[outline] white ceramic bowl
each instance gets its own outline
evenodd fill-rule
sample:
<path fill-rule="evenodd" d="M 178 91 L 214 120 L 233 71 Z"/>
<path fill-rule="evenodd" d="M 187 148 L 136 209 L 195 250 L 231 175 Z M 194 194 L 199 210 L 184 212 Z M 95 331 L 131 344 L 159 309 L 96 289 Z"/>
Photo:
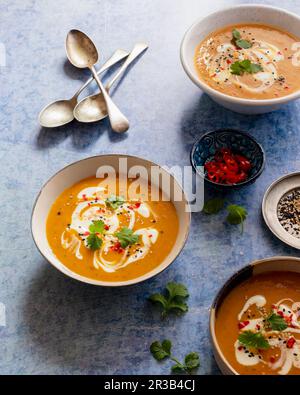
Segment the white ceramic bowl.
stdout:
<path fill-rule="evenodd" d="M 249 114 L 255 114 L 264 113 L 276 110 L 284 104 L 300 97 L 300 90 L 287 96 L 271 99 L 264 100 L 244 99 L 227 95 L 213 89 L 199 79 L 194 63 L 194 58 L 196 46 L 206 37 L 214 31 L 223 27 L 240 23 L 258 23 L 272 25 L 276 26 L 296 36 L 300 35 L 300 17 L 297 15 L 276 7 L 256 4 L 248 4 L 229 7 L 218 11 L 198 20 L 189 28 L 184 37 L 181 46 L 181 61 L 184 69 L 191 80 L 213 99 L 217 103 L 235 112 Z"/>
<path fill-rule="evenodd" d="M 151 271 L 135 279 L 117 282 L 99 281 L 82 276 L 72 271 L 59 261 L 50 248 L 46 235 L 46 223 L 49 211 L 56 198 L 67 188 L 85 178 L 95 175 L 98 168 L 103 165 L 110 166 L 118 172 L 119 166 L 119 158 L 127 158 L 127 162 L 128 170 L 136 165 L 142 166 L 147 169 L 148 179 L 150 174 L 151 166 L 160 166 L 142 158 L 126 155 L 111 154 L 113 155 L 103 155 L 91 157 L 71 164 L 67 166 L 54 175 L 42 188 L 37 197 L 32 214 L 31 226 L 33 238 L 37 247 L 46 260 L 59 270 L 68 276 L 80 281 L 91 284 L 102 286 L 123 286 L 138 283 L 148 279 L 158 274 L 169 266 L 179 254 L 184 246 L 188 236 L 191 218 L 190 211 L 185 209 L 189 206 L 181 186 L 170 173 L 170 199 L 173 203 L 176 209 L 179 221 L 179 231 L 175 245 L 167 257 L 155 268 Z M 166 169 L 160 168 L 163 173 L 167 173 Z M 183 197 L 178 201 L 178 196 Z M 174 194 L 177 198 L 174 202 Z M 165 192 L 162 186 L 162 191 Z"/>

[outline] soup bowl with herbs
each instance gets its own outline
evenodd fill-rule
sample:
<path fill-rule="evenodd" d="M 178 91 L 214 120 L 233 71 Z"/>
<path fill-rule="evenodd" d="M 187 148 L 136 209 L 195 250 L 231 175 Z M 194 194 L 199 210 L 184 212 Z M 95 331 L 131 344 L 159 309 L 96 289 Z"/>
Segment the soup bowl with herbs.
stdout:
<path fill-rule="evenodd" d="M 56 268 L 72 278 L 88 283 L 103 286 L 120 286 L 138 283 L 158 274 L 169 266 L 182 250 L 188 235 L 190 223 L 190 210 L 184 192 L 173 176 L 156 164 L 141 158 L 125 155 L 103 155 L 85 159 L 67 166 L 52 177 L 41 190 L 35 203 L 32 216 L 32 230 L 33 238 L 42 255 Z"/>
<path fill-rule="evenodd" d="M 300 69 L 300 17 L 285 10 L 270 6 L 260 5 L 241 5 L 220 10 L 196 22 L 185 34 L 181 47 L 181 61 L 186 72 L 193 82 L 209 95 L 213 100 L 227 108 L 237 112 L 251 114 L 270 112 L 277 109 L 282 105 L 300 97 L 300 81 L 299 77 Z"/>
<path fill-rule="evenodd" d="M 223 374 L 278 375 L 300 375 L 300 259 L 292 257 L 274 257 L 256 261 L 242 269 L 231 277 L 220 290 L 213 303 L 210 316 L 210 330 L 215 358 Z"/>

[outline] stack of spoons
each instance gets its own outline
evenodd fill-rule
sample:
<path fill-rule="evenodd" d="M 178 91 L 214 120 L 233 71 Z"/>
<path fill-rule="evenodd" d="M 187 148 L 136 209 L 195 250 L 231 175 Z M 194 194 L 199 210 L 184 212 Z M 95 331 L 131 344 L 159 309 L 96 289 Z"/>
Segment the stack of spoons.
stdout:
<path fill-rule="evenodd" d="M 149 47 L 143 43 L 137 43 L 130 53 L 120 49 L 116 50 L 114 53 L 97 72 L 95 65 L 98 61 L 99 57 L 97 49 L 91 39 L 84 33 L 78 30 L 73 29 L 68 33 L 66 41 L 66 50 L 68 59 L 75 67 L 82 68 L 89 68 L 93 76 L 86 81 L 82 87 L 69 99 L 55 101 L 43 108 L 39 115 L 39 121 L 41 126 L 50 128 L 64 125 L 72 121 L 74 118 L 81 122 L 93 122 L 101 120 L 108 115 L 112 130 L 119 133 L 126 132 L 129 128 L 129 121 L 112 100 L 109 94 L 111 87 L 121 76 L 132 62 L 143 52 Z M 120 68 L 111 80 L 104 87 L 99 77 L 100 74 L 124 59 L 126 59 Z M 82 91 L 95 79 L 100 91 L 99 93 L 86 97 L 78 102 L 78 98 Z"/>

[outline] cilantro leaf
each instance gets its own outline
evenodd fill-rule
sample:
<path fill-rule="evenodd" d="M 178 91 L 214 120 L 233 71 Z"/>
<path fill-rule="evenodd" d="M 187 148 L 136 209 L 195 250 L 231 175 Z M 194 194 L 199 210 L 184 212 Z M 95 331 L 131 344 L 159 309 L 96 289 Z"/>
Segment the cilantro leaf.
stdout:
<path fill-rule="evenodd" d="M 150 351 L 155 359 L 159 361 L 160 361 L 168 357 L 170 357 L 171 353 L 171 349 L 172 345 L 171 341 L 167 339 L 166 339 L 161 343 L 158 341 L 153 342 L 150 347 Z"/>
<path fill-rule="evenodd" d="M 234 74 L 239 75 L 243 75 L 246 71 L 246 73 L 253 74 L 263 70 L 262 66 L 258 64 L 253 63 L 249 60 L 247 59 L 245 59 L 241 61 L 237 61 L 231 64 L 230 69 L 231 73 Z"/>
<path fill-rule="evenodd" d="M 288 326 L 284 318 L 277 314 L 273 313 L 271 313 L 266 319 L 266 324 L 269 329 L 276 331 L 281 331 L 285 330 Z"/>
<path fill-rule="evenodd" d="M 152 294 L 149 298 L 150 301 L 154 303 L 160 303 L 162 305 L 163 309 L 166 309 L 168 304 L 168 302 L 166 298 L 162 294 L 156 293 L 157 294 Z"/>
<path fill-rule="evenodd" d="M 185 301 L 185 300 L 189 295 L 187 288 L 183 284 L 171 282 L 166 285 L 166 290 L 165 295 L 157 293 L 150 296 L 149 299 L 151 302 L 160 304 L 162 308 L 162 317 L 165 317 L 169 313 L 173 311 L 180 313 L 187 312 L 188 310 L 188 306 Z"/>
<path fill-rule="evenodd" d="M 251 47 L 252 47 L 252 46 L 251 42 L 248 41 L 244 39 L 240 39 L 235 41 L 236 46 L 243 49 L 247 49 Z"/>
<path fill-rule="evenodd" d="M 232 32 L 232 40 L 233 44 L 237 46 L 239 48 L 244 49 L 248 49 L 248 48 L 252 47 L 252 43 L 249 41 L 241 38 L 241 34 L 240 33 L 237 29 L 233 29 Z"/>
<path fill-rule="evenodd" d="M 266 339 L 262 334 L 261 332 L 256 332 L 256 333 L 249 330 L 241 333 L 238 338 L 238 341 L 245 346 L 250 348 L 261 349 L 267 349 L 271 346 L 270 345 Z"/>
<path fill-rule="evenodd" d="M 125 199 L 122 196 L 112 195 L 105 200 L 106 205 L 110 208 L 114 210 L 115 210 L 123 204 L 125 203 Z"/>
<path fill-rule="evenodd" d="M 185 364 L 186 368 L 189 372 L 199 367 L 200 365 L 200 361 L 199 354 L 195 352 L 191 352 L 185 356 Z"/>
<path fill-rule="evenodd" d="M 238 40 L 241 38 L 241 34 L 240 33 L 237 29 L 233 29 L 232 32 L 233 39 Z"/>
<path fill-rule="evenodd" d="M 228 223 L 232 225 L 236 225 L 241 224 L 242 226 L 242 232 L 243 230 L 243 224 L 248 214 L 246 210 L 246 209 L 241 206 L 237 205 L 229 205 L 227 208 L 228 214 L 226 219 Z"/>
<path fill-rule="evenodd" d="M 220 198 L 214 198 L 205 202 L 203 209 L 203 211 L 207 214 L 217 214 L 224 206 L 225 200 Z"/>
<path fill-rule="evenodd" d="M 188 291 L 185 285 L 178 283 L 173 282 L 169 282 L 168 284 L 167 282 L 166 288 L 169 294 L 169 298 L 173 300 L 176 296 L 177 297 L 187 298 L 189 295 Z"/>
<path fill-rule="evenodd" d="M 138 242 L 139 238 L 139 235 L 137 235 L 133 234 L 133 230 L 130 229 L 126 227 L 123 227 L 120 231 L 115 233 L 115 236 L 118 238 L 122 248 L 126 248 L 128 245 L 132 245 Z"/>
<path fill-rule="evenodd" d="M 150 351 L 153 357 L 158 361 L 162 361 L 163 359 L 170 358 L 176 364 L 171 367 L 172 372 L 177 373 L 183 373 L 181 372 L 191 373 L 195 369 L 197 369 L 200 365 L 200 361 L 198 353 L 194 352 L 189 353 L 185 356 L 184 363 L 181 363 L 178 359 L 173 356 L 171 352 L 172 344 L 170 340 L 165 339 L 161 343 L 158 341 L 153 342 L 150 347 Z"/>
<path fill-rule="evenodd" d="M 100 249 L 100 248 L 102 244 L 102 239 L 98 237 L 95 233 L 91 233 L 86 239 L 87 245 L 90 249 L 94 251 Z"/>
<path fill-rule="evenodd" d="M 95 220 L 97 221 L 93 221 L 93 222 L 89 227 L 89 231 L 92 233 L 103 233 L 105 225 L 103 221 L 101 220 Z"/>

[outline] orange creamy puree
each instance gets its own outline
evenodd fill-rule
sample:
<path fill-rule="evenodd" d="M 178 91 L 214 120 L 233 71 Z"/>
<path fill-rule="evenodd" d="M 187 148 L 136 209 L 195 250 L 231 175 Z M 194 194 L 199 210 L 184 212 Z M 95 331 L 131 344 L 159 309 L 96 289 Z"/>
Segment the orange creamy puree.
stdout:
<path fill-rule="evenodd" d="M 271 272 L 257 275 L 235 287 L 225 298 L 217 312 L 216 323 L 216 335 L 218 343 L 225 358 L 236 371 L 241 374 L 264 374 L 295 375 L 300 374 L 300 274 L 292 272 Z"/>
<path fill-rule="evenodd" d="M 300 80 L 299 76 L 300 68 L 300 39 L 276 27 L 256 24 L 239 24 L 225 27 L 212 33 L 199 44 L 195 52 L 195 65 L 200 79 L 214 89 L 228 95 L 248 99 L 271 99 L 288 95 L 300 89 Z"/>
<path fill-rule="evenodd" d="M 57 199 L 51 208 L 47 221 L 47 236 L 49 244 L 57 258 L 67 267 L 80 275 L 94 279 L 106 281 L 124 281 L 136 278 L 150 271 L 159 265 L 170 252 L 175 243 L 178 231 L 178 220 L 176 210 L 172 202 L 162 200 L 162 194 L 160 190 L 158 201 L 151 201 L 151 190 L 150 185 L 146 184 L 147 199 L 138 191 L 127 200 L 121 195 L 124 186 L 117 178 L 117 188 L 114 194 L 107 194 L 109 182 L 94 177 L 83 180 L 64 191 Z M 131 187 L 132 181 L 127 180 L 127 188 Z"/>

